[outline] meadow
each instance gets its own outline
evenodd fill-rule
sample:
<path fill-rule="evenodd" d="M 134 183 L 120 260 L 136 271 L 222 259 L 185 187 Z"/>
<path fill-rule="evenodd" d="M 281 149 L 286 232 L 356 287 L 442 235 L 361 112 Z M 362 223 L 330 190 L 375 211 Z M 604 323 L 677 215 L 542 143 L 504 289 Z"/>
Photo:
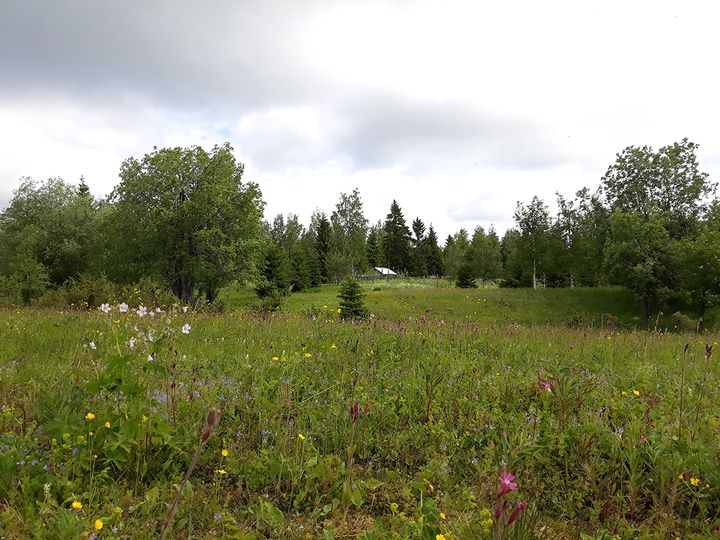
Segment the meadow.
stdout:
<path fill-rule="evenodd" d="M 171 306 L 110 305 L 104 310 L 6 309 L 0 312 L 0 538 L 155 538 L 167 523 L 169 538 L 420 539 L 545 538 L 708 538 L 720 536 L 720 422 L 716 334 L 640 330 L 632 297 L 620 289 L 543 291 L 461 290 L 430 285 L 370 285 L 365 301 L 375 316 L 366 322 L 341 322 L 335 288 L 293 295 L 279 313 L 254 313 L 247 292 L 230 290 L 224 294 L 225 314 L 202 313 Z M 220 421 L 207 416 L 216 407 Z"/>

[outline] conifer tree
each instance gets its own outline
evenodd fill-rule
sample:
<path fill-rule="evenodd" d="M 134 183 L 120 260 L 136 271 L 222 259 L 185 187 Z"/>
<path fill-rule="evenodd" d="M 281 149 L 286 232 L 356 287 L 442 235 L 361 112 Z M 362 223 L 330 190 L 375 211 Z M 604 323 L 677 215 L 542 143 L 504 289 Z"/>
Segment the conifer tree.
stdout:
<path fill-rule="evenodd" d="M 343 282 L 338 296 L 341 300 L 340 305 L 340 316 L 343 320 L 354 319 L 362 319 L 368 317 L 368 311 L 364 304 L 364 295 L 360 284 L 354 279 L 348 278 Z"/>
<path fill-rule="evenodd" d="M 384 251 L 385 257 L 388 267 L 398 272 L 403 272 L 407 271 L 410 265 L 410 232 L 406 224 L 405 219 L 397 202 L 393 200 L 383 228 L 384 236 Z"/>

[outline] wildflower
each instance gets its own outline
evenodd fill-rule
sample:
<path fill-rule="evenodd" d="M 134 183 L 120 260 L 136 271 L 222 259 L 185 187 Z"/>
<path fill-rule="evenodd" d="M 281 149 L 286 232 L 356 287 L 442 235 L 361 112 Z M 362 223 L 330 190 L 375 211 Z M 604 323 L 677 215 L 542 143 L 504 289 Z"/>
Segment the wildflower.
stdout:
<path fill-rule="evenodd" d="M 143 415 L 141 418 L 141 422 L 143 423 L 147 422 L 148 418 L 147 416 Z"/>
<path fill-rule="evenodd" d="M 685 479 L 683 474 L 679 474 L 681 475 L 678 475 L 678 479 L 684 481 Z"/>
<path fill-rule="evenodd" d="M 446 536 L 445 538 L 444 534 L 437 534 L 435 538 L 435 540 L 446 540 Z"/>
<path fill-rule="evenodd" d="M 223 469 L 216 469 L 215 472 L 216 473 L 220 475 L 226 475 L 227 473 L 227 471 Z"/>
<path fill-rule="evenodd" d="M 446 515 L 442 512 L 440 512 L 439 516 L 441 520 L 445 520 L 446 519 Z"/>
<path fill-rule="evenodd" d="M 144 305 L 140 305 L 138 309 L 136 310 L 136 314 L 141 318 L 147 315 L 147 309 Z"/>
<path fill-rule="evenodd" d="M 104 524 L 102 520 L 100 519 L 96 519 L 94 525 L 95 529 L 99 531 L 100 530 L 102 529 Z"/>
<path fill-rule="evenodd" d="M 229 451 L 226 449 L 222 449 L 221 454 L 223 457 L 227 457 L 229 455 Z"/>
<path fill-rule="evenodd" d="M 73 509 L 78 510 L 82 509 L 83 505 L 81 502 L 77 501 L 73 501 L 71 505 Z"/>
<path fill-rule="evenodd" d="M 182 326 L 181 330 L 183 334 L 189 334 L 191 327 L 190 325 L 186 323 Z"/>
<path fill-rule="evenodd" d="M 510 492 L 518 488 L 518 484 L 514 482 L 515 476 L 508 472 L 501 472 L 499 479 L 500 485 L 497 496 L 501 497 Z"/>
<path fill-rule="evenodd" d="M 105 428 L 109 428 L 111 427 L 111 423 L 108 421 L 107 420 L 104 424 Z"/>
<path fill-rule="evenodd" d="M 311 358 L 313 356 L 312 353 L 306 352 L 305 354 L 304 352 L 304 357 L 307 358 Z"/>
<path fill-rule="evenodd" d="M 337 348 L 335 343 L 331 343 L 333 344 L 329 347 L 332 349 L 336 349 Z"/>
<path fill-rule="evenodd" d="M 147 361 L 150 362 L 152 362 L 154 359 L 152 355 L 148 355 L 147 357 Z"/>
<path fill-rule="evenodd" d="M 136 342 L 135 338 L 133 337 L 131 337 L 127 344 L 130 349 L 133 350 L 135 346 Z"/>
<path fill-rule="evenodd" d="M 526 503 L 521 501 L 522 502 L 519 502 L 517 506 L 510 515 L 506 523 L 506 526 L 508 526 L 516 520 L 519 516 L 519 515 L 523 510 L 527 508 L 527 507 Z"/>
<path fill-rule="evenodd" d="M 339 315 L 342 311 L 342 309 L 340 308 L 339 309 L 338 307 L 337 312 Z"/>
<path fill-rule="evenodd" d="M 128 311 L 129 307 L 127 303 L 124 302 L 118 305 L 118 309 L 121 313 L 125 313 Z"/>
<path fill-rule="evenodd" d="M 97 347 L 94 341 L 90 341 L 89 346 L 90 349 L 92 350 L 96 350 L 97 348 Z"/>
<path fill-rule="evenodd" d="M 298 434 L 298 438 L 301 440 L 305 440 L 305 436 L 303 434 L 299 433 Z"/>
<path fill-rule="evenodd" d="M 117 533 L 119 529 L 118 528 L 117 526 L 113 526 L 112 525 L 111 530 L 113 533 Z"/>
<path fill-rule="evenodd" d="M 214 514 L 214 520 L 218 521 L 219 520 L 221 519 L 222 515 L 221 513 L 218 513 Z"/>
<path fill-rule="evenodd" d="M 90 421 L 95 419 L 95 414 L 91 412 L 88 412 L 85 417 L 86 419 L 86 420 Z"/>
<path fill-rule="evenodd" d="M 636 389 L 634 391 L 633 389 L 633 394 L 637 397 L 641 396 L 640 395 L 640 391 Z"/>
<path fill-rule="evenodd" d="M 107 303 L 103 303 L 104 304 L 101 304 L 100 309 L 103 313 L 107 313 L 106 314 L 110 312 L 110 305 Z"/>
<path fill-rule="evenodd" d="M 624 398 L 625 397 L 629 394 L 625 391 L 622 391 L 621 394 Z"/>
<path fill-rule="evenodd" d="M 185 313 L 187 313 L 189 308 L 189 306 L 183 306 L 182 308 L 182 312 Z"/>
<path fill-rule="evenodd" d="M 700 483 L 700 479 L 698 478 L 694 478 L 694 477 L 690 479 L 690 483 L 694 486 L 698 486 Z"/>
<path fill-rule="evenodd" d="M 277 356 L 273 356 L 272 359 L 274 361 L 279 361 L 279 357 Z"/>
<path fill-rule="evenodd" d="M 119 326 L 121 321 L 119 319 L 117 320 L 113 320 L 113 323 L 117 326 Z"/>
<path fill-rule="evenodd" d="M 549 392 L 552 392 L 552 385 L 549 377 L 544 379 L 541 375 L 540 371 L 539 370 L 537 374 L 538 382 L 538 389 L 541 391 L 545 390 Z"/>

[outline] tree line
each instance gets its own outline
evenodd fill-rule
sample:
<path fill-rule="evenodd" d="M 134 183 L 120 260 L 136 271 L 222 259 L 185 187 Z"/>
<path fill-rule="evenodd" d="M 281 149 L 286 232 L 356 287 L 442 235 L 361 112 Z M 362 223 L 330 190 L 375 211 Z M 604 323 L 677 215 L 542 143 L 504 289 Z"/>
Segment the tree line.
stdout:
<path fill-rule="evenodd" d="M 139 283 L 165 289 L 183 302 L 214 301 L 220 289 L 233 282 L 252 283 L 259 296 L 282 295 L 370 272 L 372 267 L 387 267 L 407 276 L 447 276 L 462 286 L 474 286 L 477 280 L 494 281 L 509 287 L 564 287 L 618 284 L 634 291 L 646 315 L 668 304 L 685 300 L 701 315 L 720 295 L 720 207 L 714 185 L 698 167 L 695 144 L 685 139 L 655 151 L 648 146 L 627 148 L 618 154 L 594 192 L 585 187 L 572 200 L 558 194 L 555 216 L 540 198 L 516 205 L 515 224 L 500 238 L 494 228 L 461 229 L 441 242 L 431 222 L 415 217 L 409 225 L 397 200 L 392 200 L 385 220 L 372 224 L 366 219 L 359 190 L 341 194 L 333 211 L 315 210 L 307 227 L 293 214 L 276 216 L 272 221 L 263 221 L 264 204 L 257 184 L 242 181 L 243 169 L 227 143 L 207 151 L 199 147 L 155 149 L 141 159 L 129 158 L 121 165 L 120 182 L 106 199 L 95 199 L 82 179 L 77 186 L 56 178 L 41 182 L 24 178 L 7 208 L 0 213 L 0 300 L 28 303 L 59 290 L 79 290 L 86 303 L 98 303 L 120 288 Z"/>

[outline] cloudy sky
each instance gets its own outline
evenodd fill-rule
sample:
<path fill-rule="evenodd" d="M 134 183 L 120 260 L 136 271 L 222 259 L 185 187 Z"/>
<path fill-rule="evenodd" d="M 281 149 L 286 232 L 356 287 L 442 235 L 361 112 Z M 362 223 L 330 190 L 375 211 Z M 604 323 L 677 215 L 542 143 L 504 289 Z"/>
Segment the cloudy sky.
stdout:
<path fill-rule="evenodd" d="M 717 23 L 720 9 L 705 1 L 613 1 L 384 1 L 82 0 L 0 0 L 0 208 L 6 205 L 23 175 L 41 180 L 54 175 L 75 183 L 82 174 L 96 196 L 106 195 L 117 182 L 120 163 L 129 156 L 141 157 L 155 146 L 211 145 L 229 140 L 246 168 L 245 178 L 259 183 L 266 202 L 266 217 L 294 212 L 306 223 L 314 207 L 331 212 L 341 193 L 359 187 L 369 221 L 383 220 L 394 197 L 409 221 L 416 216 L 433 223 L 443 237 L 459 228 L 493 224 L 500 232 L 511 226 L 516 200 L 527 201 L 536 194 L 550 201 L 557 191 L 569 196 L 583 186 L 595 187 L 617 152 L 630 145 L 662 146 L 687 137 L 700 145 L 700 166 L 716 181 L 720 176 L 720 76 L 717 69 Z"/>

